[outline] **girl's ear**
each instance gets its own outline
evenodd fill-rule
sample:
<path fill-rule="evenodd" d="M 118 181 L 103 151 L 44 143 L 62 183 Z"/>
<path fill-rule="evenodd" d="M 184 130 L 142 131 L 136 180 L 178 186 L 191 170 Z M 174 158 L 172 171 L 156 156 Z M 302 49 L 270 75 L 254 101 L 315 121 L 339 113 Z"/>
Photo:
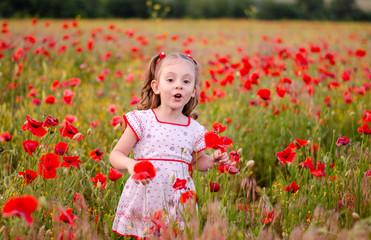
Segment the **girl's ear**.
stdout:
<path fill-rule="evenodd" d="M 193 90 L 191 97 L 195 97 L 196 93 L 196 86 Z"/>
<path fill-rule="evenodd" d="M 158 84 L 159 85 L 157 80 L 152 80 L 151 83 L 151 87 L 153 91 L 155 94 L 159 94 L 160 93 L 159 90 Z"/>

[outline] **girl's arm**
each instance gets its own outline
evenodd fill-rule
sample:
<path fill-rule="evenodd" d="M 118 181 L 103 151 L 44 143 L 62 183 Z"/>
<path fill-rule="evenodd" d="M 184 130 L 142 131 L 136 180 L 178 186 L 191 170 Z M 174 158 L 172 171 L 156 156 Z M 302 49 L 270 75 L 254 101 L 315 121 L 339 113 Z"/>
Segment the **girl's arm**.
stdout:
<path fill-rule="evenodd" d="M 195 151 L 192 155 L 193 158 L 192 163 L 193 167 L 198 169 L 198 170 L 202 172 L 210 170 L 213 167 L 222 165 L 230 163 L 229 162 L 229 158 L 227 153 L 226 152 L 222 153 L 220 150 L 216 150 L 210 156 L 204 153 L 204 151 L 198 152 L 196 155 Z"/>
<path fill-rule="evenodd" d="M 129 154 L 136 143 L 137 141 L 136 135 L 130 127 L 126 127 L 123 134 L 110 154 L 110 155 L 109 159 L 112 166 L 118 170 L 122 171 L 123 170 L 127 170 L 131 176 L 134 174 L 134 166 L 137 162 L 133 159 L 128 157 Z"/>

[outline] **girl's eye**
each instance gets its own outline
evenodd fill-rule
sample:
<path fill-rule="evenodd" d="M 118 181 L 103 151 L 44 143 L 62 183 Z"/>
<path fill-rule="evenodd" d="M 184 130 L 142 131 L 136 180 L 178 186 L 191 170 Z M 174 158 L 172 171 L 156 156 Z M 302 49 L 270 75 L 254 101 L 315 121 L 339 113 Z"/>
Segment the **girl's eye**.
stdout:
<path fill-rule="evenodd" d="M 170 78 L 171 79 L 167 79 L 168 82 L 172 82 L 174 80 Z"/>
<path fill-rule="evenodd" d="M 184 83 L 190 83 L 190 80 L 184 80 Z"/>

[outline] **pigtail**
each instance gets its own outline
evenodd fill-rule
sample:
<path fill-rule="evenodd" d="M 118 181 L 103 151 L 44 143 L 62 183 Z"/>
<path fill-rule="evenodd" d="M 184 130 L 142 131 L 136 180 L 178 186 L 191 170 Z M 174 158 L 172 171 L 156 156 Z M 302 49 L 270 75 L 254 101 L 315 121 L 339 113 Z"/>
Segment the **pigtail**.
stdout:
<path fill-rule="evenodd" d="M 141 91 L 141 100 L 139 104 L 138 105 L 138 110 L 145 110 L 154 108 L 160 105 L 160 100 L 159 96 L 154 93 L 151 87 L 151 83 L 155 78 L 155 76 L 156 66 L 160 58 L 160 56 L 156 54 L 151 60 L 147 67 L 145 75 L 144 84 Z"/>

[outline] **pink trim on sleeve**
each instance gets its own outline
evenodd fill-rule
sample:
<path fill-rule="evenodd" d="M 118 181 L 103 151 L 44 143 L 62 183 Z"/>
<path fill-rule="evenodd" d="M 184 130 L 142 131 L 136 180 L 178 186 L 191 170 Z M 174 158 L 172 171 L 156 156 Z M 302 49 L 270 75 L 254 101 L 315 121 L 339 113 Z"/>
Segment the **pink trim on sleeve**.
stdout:
<path fill-rule="evenodd" d="M 202 149 L 197 151 L 196 153 L 198 153 L 205 150 L 207 147 L 206 147 L 202 148 Z"/>
<path fill-rule="evenodd" d="M 139 141 L 139 139 L 138 135 L 131 124 L 130 123 L 125 115 L 123 115 L 123 116 L 125 123 L 125 130 L 128 124 L 134 133 L 138 141 Z"/>

